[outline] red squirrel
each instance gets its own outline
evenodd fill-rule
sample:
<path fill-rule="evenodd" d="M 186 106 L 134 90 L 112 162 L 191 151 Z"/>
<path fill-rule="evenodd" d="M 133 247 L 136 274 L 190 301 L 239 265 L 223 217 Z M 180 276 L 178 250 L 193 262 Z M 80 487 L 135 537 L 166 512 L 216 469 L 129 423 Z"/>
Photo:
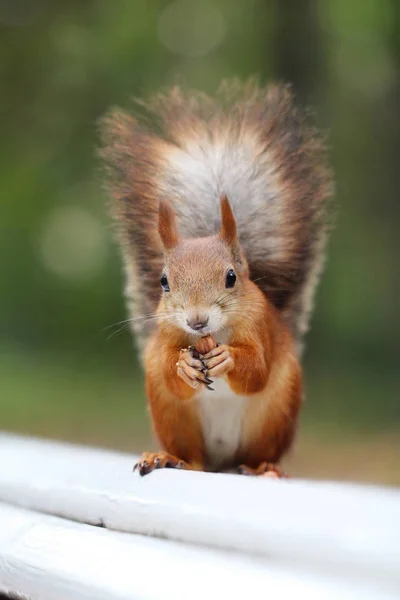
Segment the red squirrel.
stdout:
<path fill-rule="evenodd" d="M 303 395 L 300 362 L 303 338 L 308 326 L 316 286 L 322 269 L 328 229 L 328 206 L 332 191 L 332 179 L 322 137 L 294 104 L 289 86 L 273 85 L 260 88 L 256 83 L 224 82 L 214 98 L 177 87 L 139 103 L 135 116 L 115 108 L 102 122 L 103 142 L 101 154 L 107 168 L 112 211 L 117 223 L 126 276 L 126 292 L 132 324 L 144 367 L 146 392 L 153 428 L 164 451 L 143 454 L 135 468 L 143 475 L 162 467 L 212 471 L 229 470 L 244 474 L 281 476 L 278 464 L 293 442 Z M 146 108 L 146 119 L 141 117 L 139 106 Z"/>

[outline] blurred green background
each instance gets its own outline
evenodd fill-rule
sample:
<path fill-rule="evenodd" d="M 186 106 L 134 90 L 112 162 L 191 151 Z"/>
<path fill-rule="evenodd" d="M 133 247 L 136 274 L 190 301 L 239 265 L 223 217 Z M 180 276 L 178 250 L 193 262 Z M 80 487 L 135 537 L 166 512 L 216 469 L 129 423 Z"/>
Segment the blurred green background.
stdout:
<path fill-rule="evenodd" d="M 292 82 L 300 102 L 313 106 L 319 126 L 330 132 L 331 159 L 336 173 L 338 216 L 305 358 L 307 396 L 297 443 L 286 464 L 293 475 L 400 484 L 400 379 L 398 369 L 400 329 L 399 295 L 400 149 L 400 4 L 397 0 L 172 0 L 51 0 L 0 0 L 0 171 L 1 189 L 0 244 L 0 429 L 125 449 L 134 452 L 152 447 L 141 376 L 129 332 L 115 324 L 126 318 L 121 295 L 121 266 L 98 177 L 95 152 L 98 118 L 113 104 L 128 106 L 132 97 L 179 79 L 212 93 L 222 77 L 260 75 L 261 81 L 280 80 Z"/>

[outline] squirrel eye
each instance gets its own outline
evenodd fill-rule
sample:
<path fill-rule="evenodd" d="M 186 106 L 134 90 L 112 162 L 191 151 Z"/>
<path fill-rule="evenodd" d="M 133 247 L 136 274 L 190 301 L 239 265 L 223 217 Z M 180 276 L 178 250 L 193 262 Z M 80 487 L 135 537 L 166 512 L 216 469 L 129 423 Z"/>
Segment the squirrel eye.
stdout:
<path fill-rule="evenodd" d="M 162 289 L 166 292 L 169 292 L 170 290 L 168 280 L 165 274 L 164 273 L 161 277 L 160 281 Z"/>
<path fill-rule="evenodd" d="M 236 280 L 236 276 L 233 270 L 234 269 L 230 269 L 227 274 L 226 277 L 226 288 L 233 288 L 235 284 Z"/>

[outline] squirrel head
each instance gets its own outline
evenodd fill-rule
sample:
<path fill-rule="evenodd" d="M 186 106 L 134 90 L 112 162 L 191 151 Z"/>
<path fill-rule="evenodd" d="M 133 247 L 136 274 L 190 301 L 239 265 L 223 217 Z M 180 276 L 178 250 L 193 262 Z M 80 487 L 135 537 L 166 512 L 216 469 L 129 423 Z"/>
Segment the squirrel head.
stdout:
<path fill-rule="evenodd" d="M 181 239 L 178 232 L 174 210 L 168 202 L 161 201 L 159 209 L 159 232 L 164 248 L 164 266 L 161 278 L 162 294 L 159 309 L 160 320 L 169 323 L 173 323 L 187 333 L 202 336 L 215 333 L 222 329 L 231 325 L 240 317 L 244 309 L 240 300 L 245 293 L 245 283 L 248 278 L 248 266 L 237 238 L 236 223 L 228 198 L 224 195 L 220 199 L 221 213 L 221 228 L 219 234 L 203 238 Z"/>

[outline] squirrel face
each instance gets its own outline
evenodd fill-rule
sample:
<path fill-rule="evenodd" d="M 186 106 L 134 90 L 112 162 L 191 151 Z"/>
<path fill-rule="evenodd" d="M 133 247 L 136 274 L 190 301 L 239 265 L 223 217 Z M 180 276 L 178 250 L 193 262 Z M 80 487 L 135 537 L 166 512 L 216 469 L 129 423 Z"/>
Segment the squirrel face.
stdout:
<path fill-rule="evenodd" d="M 240 314 L 239 299 L 244 295 L 244 283 L 248 276 L 248 268 L 236 238 L 236 223 L 229 203 L 224 195 L 221 200 L 222 227 L 219 235 L 202 238 L 180 240 L 176 226 L 175 215 L 170 205 L 163 202 L 160 204 L 159 223 L 159 231 L 165 252 L 165 262 L 161 280 L 162 294 L 159 310 L 160 320 L 174 324 L 189 334 L 202 336 L 214 333 L 230 325 Z"/>

